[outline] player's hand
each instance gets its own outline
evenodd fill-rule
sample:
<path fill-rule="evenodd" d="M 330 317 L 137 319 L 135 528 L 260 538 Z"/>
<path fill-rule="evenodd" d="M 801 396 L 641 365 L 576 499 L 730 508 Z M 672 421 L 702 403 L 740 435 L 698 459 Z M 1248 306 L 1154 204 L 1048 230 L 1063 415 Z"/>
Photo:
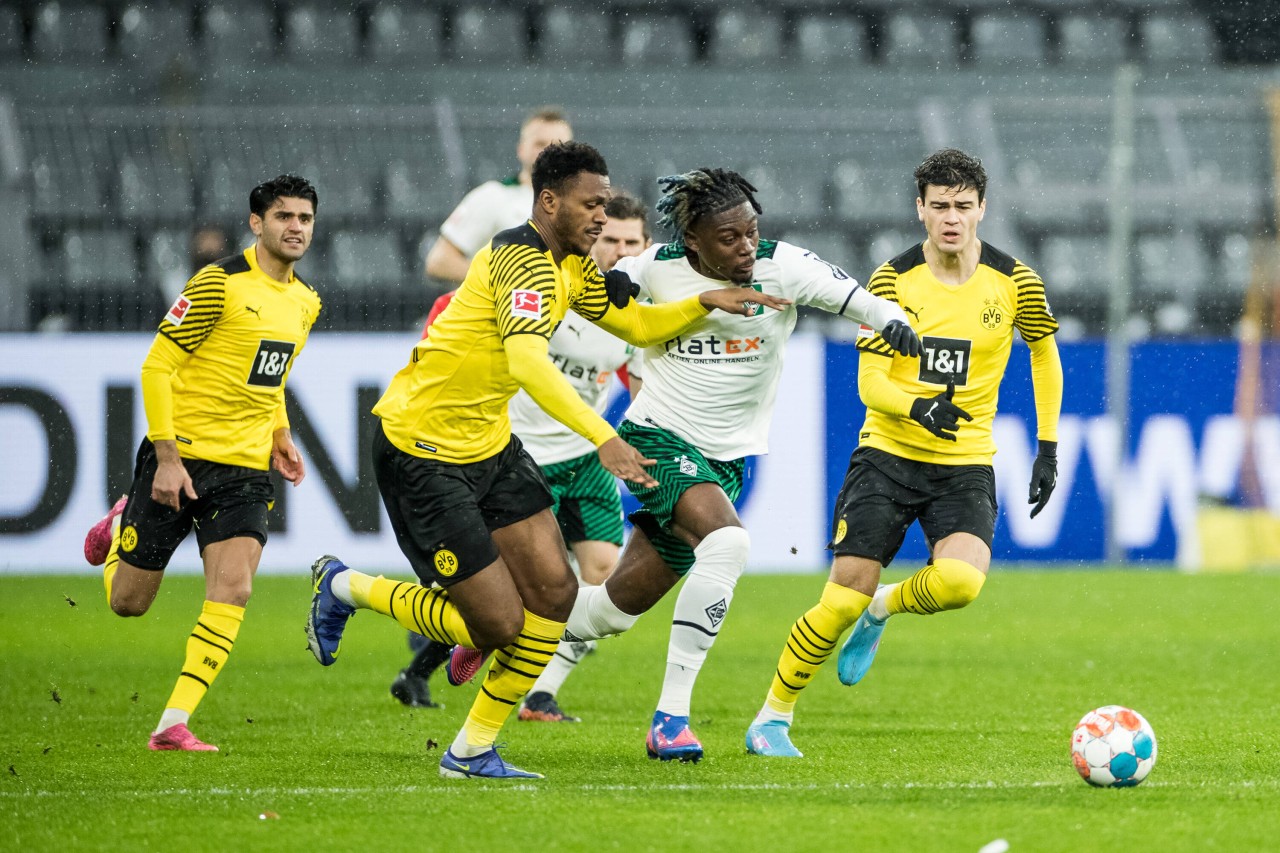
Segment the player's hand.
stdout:
<path fill-rule="evenodd" d="M 629 277 L 624 271 L 612 269 L 603 274 L 606 292 L 611 303 L 620 310 L 624 308 L 640 293 L 640 286 Z"/>
<path fill-rule="evenodd" d="M 273 433 L 273 447 L 271 455 L 272 467 L 280 473 L 288 482 L 292 483 L 295 487 L 301 483 L 306 474 L 304 462 L 292 440 L 290 431 L 286 428 L 281 428 Z"/>
<path fill-rule="evenodd" d="M 177 511 L 181 511 L 181 501 L 183 497 L 193 500 L 197 498 L 193 483 L 181 460 L 159 462 L 153 481 L 151 496 L 153 501 Z"/>
<path fill-rule="evenodd" d="M 949 383 L 945 392 L 926 398 L 917 398 L 912 405 L 909 416 L 935 436 L 944 440 L 955 441 L 960 419 L 972 422 L 972 417 L 962 409 L 951 402 L 954 392 L 954 383 Z"/>
<path fill-rule="evenodd" d="M 758 306 L 763 305 L 775 310 L 780 310 L 792 304 L 792 300 L 769 295 L 748 287 L 722 287 L 701 293 L 699 299 L 703 306 L 713 310 L 718 309 L 727 313 L 748 316 L 752 316 Z"/>
<path fill-rule="evenodd" d="M 1033 464 L 1031 477 L 1028 504 L 1035 504 L 1030 513 L 1030 518 L 1035 518 L 1047 504 L 1056 486 L 1057 472 L 1057 460 L 1056 456 L 1057 442 L 1040 440 L 1038 444 L 1038 452 Z"/>
<path fill-rule="evenodd" d="M 660 484 L 644 468 L 656 464 L 656 460 L 647 458 L 621 438 L 616 436 L 601 445 L 597 450 L 601 464 L 610 473 L 629 483 L 633 483 L 644 488 L 654 488 Z"/>
<path fill-rule="evenodd" d="M 891 320 L 880 333 L 885 342 L 892 348 L 901 355 L 914 358 L 920 356 L 922 350 L 920 340 L 911 326 L 900 320 Z"/>

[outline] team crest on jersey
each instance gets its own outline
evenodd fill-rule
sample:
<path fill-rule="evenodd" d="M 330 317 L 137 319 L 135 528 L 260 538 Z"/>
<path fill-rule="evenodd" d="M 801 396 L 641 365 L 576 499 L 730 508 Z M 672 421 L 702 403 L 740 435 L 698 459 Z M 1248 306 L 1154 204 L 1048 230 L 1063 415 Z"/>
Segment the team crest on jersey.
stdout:
<path fill-rule="evenodd" d="M 532 319 L 539 319 L 541 315 L 542 294 L 537 291 L 529 290 L 512 290 L 512 315 Z"/>
<path fill-rule="evenodd" d="M 192 304 L 191 300 L 183 295 L 179 295 L 164 318 L 174 326 L 180 326 L 189 310 Z"/>
<path fill-rule="evenodd" d="M 980 317 L 980 321 L 983 327 L 989 330 L 995 330 L 1000 326 L 1003 320 L 1003 313 L 997 301 L 993 300 L 984 300 L 984 305 Z"/>
<path fill-rule="evenodd" d="M 136 529 L 133 525 L 126 525 L 120 532 L 120 549 L 126 553 L 131 552 L 137 547 L 138 541 L 138 535 Z"/>
<path fill-rule="evenodd" d="M 718 626 L 723 620 L 727 612 L 727 603 L 725 599 L 721 600 L 708 607 L 704 611 L 713 627 Z"/>
<path fill-rule="evenodd" d="M 681 455 L 678 460 L 678 464 L 680 473 L 686 476 L 695 476 L 697 473 L 697 464 L 685 455 Z"/>
<path fill-rule="evenodd" d="M 833 544 L 838 544 L 843 541 L 847 534 L 847 523 L 845 519 L 841 519 L 838 523 L 833 542 Z"/>

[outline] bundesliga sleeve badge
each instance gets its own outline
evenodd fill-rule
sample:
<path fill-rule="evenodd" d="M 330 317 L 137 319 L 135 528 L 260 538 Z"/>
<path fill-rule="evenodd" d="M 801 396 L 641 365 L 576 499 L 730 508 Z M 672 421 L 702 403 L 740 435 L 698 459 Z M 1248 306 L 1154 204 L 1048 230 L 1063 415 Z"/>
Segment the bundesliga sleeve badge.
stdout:
<path fill-rule="evenodd" d="M 512 315 L 532 319 L 541 319 L 541 308 L 542 294 L 536 290 L 512 290 Z"/>
<path fill-rule="evenodd" d="M 179 295 L 165 316 L 165 320 L 175 326 L 180 326 L 184 319 L 192 304 L 191 300 L 183 295 Z"/>

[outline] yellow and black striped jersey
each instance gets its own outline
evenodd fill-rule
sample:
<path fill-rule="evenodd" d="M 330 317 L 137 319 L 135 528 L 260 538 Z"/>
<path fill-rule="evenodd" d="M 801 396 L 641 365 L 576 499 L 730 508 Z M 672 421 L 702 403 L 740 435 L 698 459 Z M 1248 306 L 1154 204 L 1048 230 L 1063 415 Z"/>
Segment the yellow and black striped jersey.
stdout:
<path fill-rule="evenodd" d="M 243 252 L 202 268 L 191 278 L 160 324 L 148 363 L 157 358 L 171 371 L 172 425 L 149 423 L 151 440 L 175 439 L 181 456 L 265 470 L 269 468 L 272 436 L 283 403 L 285 383 L 296 358 L 302 350 L 322 307 L 318 292 L 294 275 L 286 285 L 268 276 L 259 268 L 253 245 Z"/>
<path fill-rule="evenodd" d="M 910 459 L 941 464 L 990 464 L 995 451 L 992 430 L 999 390 L 1011 349 L 1015 328 L 1029 344 L 1054 333 L 1059 328 L 1046 300 L 1044 284 L 1034 270 L 1004 252 L 984 243 L 974 275 L 961 285 L 947 285 L 933 276 L 920 243 L 877 269 L 867 287 L 873 294 L 895 301 L 902 307 L 920 338 L 924 352 L 919 359 L 898 356 L 878 334 L 857 342 L 863 357 L 892 357 L 889 379 L 912 397 L 932 397 L 955 382 L 954 403 L 973 416 L 973 422 L 962 421 L 955 443 L 937 438 L 912 420 L 869 409 L 858 442 Z"/>
<path fill-rule="evenodd" d="M 570 254 L 558 265 L 531 221 L 498 234 L 474 257 L 467 275 L 451 302 L 435 321 L 428 337 L 417 344 L 407 365 L 396 374 L 374 409 L 390 442 L 408 454 L 460 464 L 483 460 L 499 452 L 510 441 L 511 428 L 506 405 L 519 387 L 511 373 L 503 342 L 512 335 L 533 334 L 549 340 L 569 309 L 594 322 L 610 310 L 603 278 L 591 258 Z"/>

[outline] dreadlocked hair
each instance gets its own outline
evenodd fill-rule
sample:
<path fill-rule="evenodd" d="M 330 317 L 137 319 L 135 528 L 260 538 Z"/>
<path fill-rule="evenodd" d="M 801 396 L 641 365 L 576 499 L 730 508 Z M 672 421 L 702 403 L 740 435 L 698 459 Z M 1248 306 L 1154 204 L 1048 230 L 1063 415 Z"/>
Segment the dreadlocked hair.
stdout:
<path fill-rule="evenodd" d="M 682 244 L 684 235 L 704 216 L 719 213 L 747 202 L 757 214 L 762 214 L 762 208 L 754 195 L 756 188 L 739 173 L 726 169 L 714 169 L 705 167 L 682 174 L 658 178 L 658 183 L 664 195 L 655 206 L 660 215 L 659 226 L 669 229 L 673 235 L 673 243 Z"/>

